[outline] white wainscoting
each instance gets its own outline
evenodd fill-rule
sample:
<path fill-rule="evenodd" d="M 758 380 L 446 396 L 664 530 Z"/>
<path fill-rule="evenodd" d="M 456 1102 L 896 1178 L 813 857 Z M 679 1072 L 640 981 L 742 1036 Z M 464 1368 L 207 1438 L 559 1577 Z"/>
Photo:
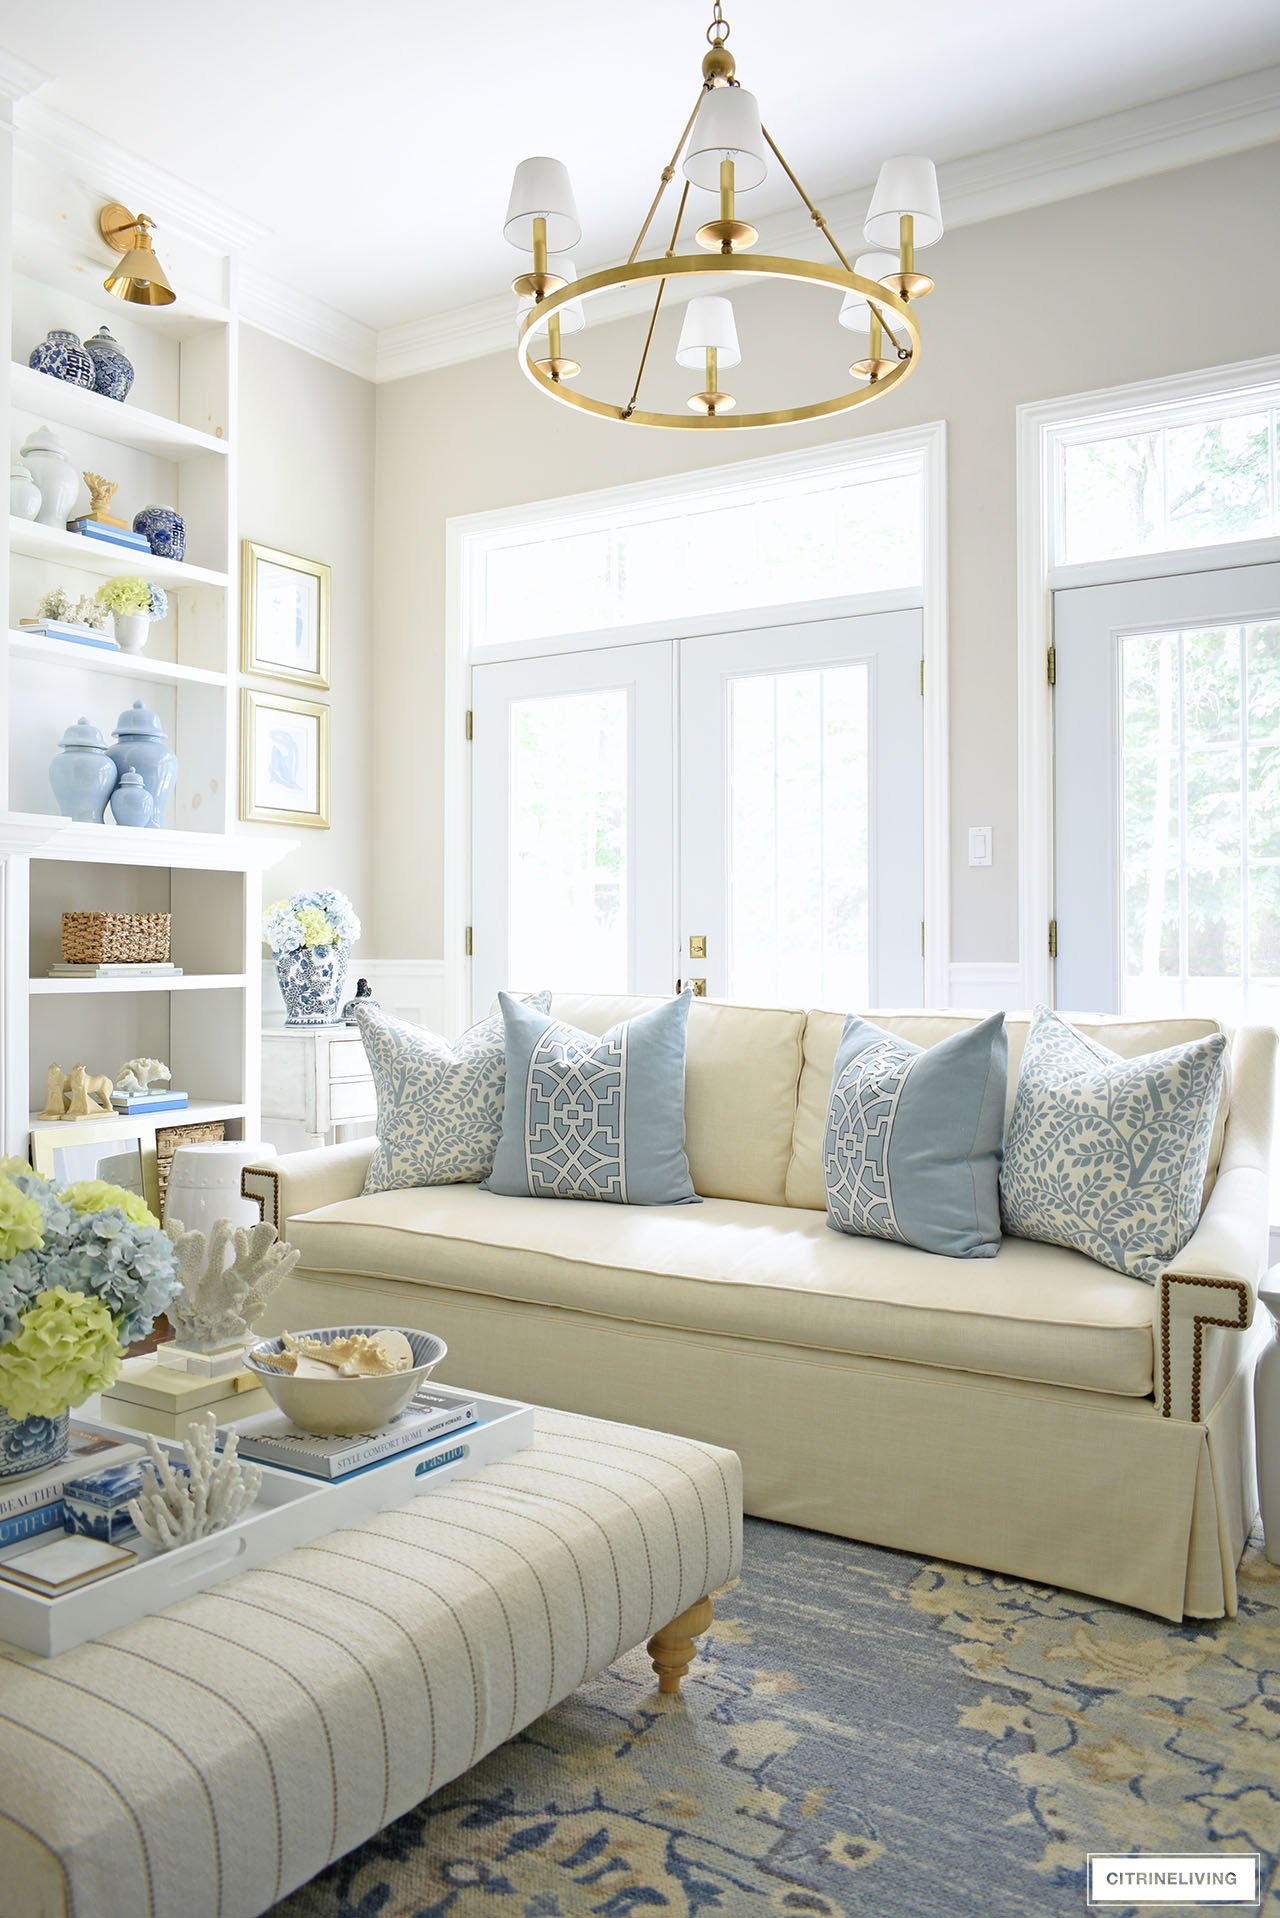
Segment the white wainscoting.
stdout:
<path fill-rule="evenodd" d="M 373 960 L 357 955 L 348 974 L 348 990 L 353 995 L 358 977 L 368 978 L 374 996 L 390 1015 L 444 1033 L 444 961 Z M 262 966 L 264 1025 L 284 1024 L 284 1012 L 273 961 L 265 960 Z"/>
<path fill-rule="evenodd" d="M 949 1006 L 958 1009 L 985 1011 L 1012 1011 L 1026 1009 L 1021 966 L 1016 962 L 952 962 L 948 968 Z"/>

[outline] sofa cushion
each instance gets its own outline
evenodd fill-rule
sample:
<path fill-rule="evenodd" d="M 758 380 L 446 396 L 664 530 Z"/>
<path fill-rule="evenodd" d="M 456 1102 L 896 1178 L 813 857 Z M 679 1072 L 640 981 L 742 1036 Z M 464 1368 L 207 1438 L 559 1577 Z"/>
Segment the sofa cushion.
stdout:
<path fill-rule="evenodd" d="M 835 1060 L 824 1146 L 825 1193 L 829 1223 L 840 1232 L 889 1240 L 954 1258 L 993 1258 L 1001 1237 L 999 1175 L 1005 1108 L 1008 1045 L 999 1013 L 926 1049 L 851 1014 Z"/>
<path fill-rule="evenodd" d="M 505 1074 L 505 1044 L 502 1017 L 488 1017 L 465 1032 L 454 1042 L 386 1013 L 375 1001 L 357 1002 L 356 1018 L 374 1081 L 377 1103 L 377 1143 L 366 1179 L 366 1191 L 480 1180 L 491 1170 L 501 1128 Z M 527 1002 L 545 1014 L 550 1004 L 549 992 L 533 994 Z"/>
<path fill-rule="evenodd" d="M 690 1009 L 686 1049 L 685 1147 L 695 1192 L 705 1196 L 782 1204 L 791 1152 L 797 1084 L 801 1069 L 804 1014 L 799 1011 L 756 1008 L 694 999 Z M 552 1003 L 553 1014 L 591 1033 L 602 1034 L 619 1021 L 662 1002 L 651 997 L 556 995 Z"/>
<path fill-rule="evenodd" d="M 1007 1239 L 992 1261 L 959 1261 L 880 1241 L 849 1238 L 829 1231 L 824 1213 L 724 1200 L 668 1210 L 580 1205 L 503 1197 L 470 1185 L 371 1194 L 289 1219 L 286 1230 L 309 1273 L 377 1276 L 572 1310 L 646 1326 L 672 1327 L 844 1355 L 856 1354 L 1131 1396 L 1153 1391 L 1152 1288 L 1060 1248 Z"/>
<path fill-rule="evenodd" d="M 803 1065 L 800 1077 L 793 1144 L 785 1185 L 786 1203 L 799 1207 L 823 1208 L 825 1199 L 822 1153 L 828 1099 L 834 1062 L 847 1014 L 815 1009 L 804 1018 Z M 1124 1057 L 1133 1057 L 1224 1031 L 1216 1021 L 1192 1017 L 1146 1020 L 1068 1014 L 1073 1027 Z M 976 1025 L 987 1015 L 979 1012 L 875 1012 L 865 1015 L 882 1028 L 926 1047 L 945 1037 Z M 1006 1015 L 1009 1052 L 1006 1121 L 1011 1112 L 1029 1021 L 1027 1014 Z M 1229 1086 L 1225 1078 L 1211 1141 L 1203 1195 L 1206 1200 L 1216 1178 L 1229 1106 Z"/>
<path fill-rule="evenodd" d="M 506 1038 L 506 1079 L 502 1131 L 486 1188 L 501 1195 L 596 1201 L 614 1204 L 667 1205 L 695 1200 L 684 1145 L 685 1039 L 691 992 L 659 1003 L 597 1036 L 499 993 Z"/>
<path fill-rule="evenodd" d="M 1190 1238 L 1199 1217 L 1207 1156 L 1225 1069 L 1226 1039 L 1218 1033 L 1129 1060 L 1085 1036 L 1047 1008 L 1036 1012 L 1024 1048 L 1001 1180 L 1001 1206 L 1007 1233 L 1071 1247 L 1116 1270 L 1154 1281 Z"/>

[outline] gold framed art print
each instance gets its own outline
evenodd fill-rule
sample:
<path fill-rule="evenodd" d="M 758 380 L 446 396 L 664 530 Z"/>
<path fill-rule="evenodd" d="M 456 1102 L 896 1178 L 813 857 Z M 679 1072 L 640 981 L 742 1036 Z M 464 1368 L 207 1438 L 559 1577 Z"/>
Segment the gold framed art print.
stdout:
<path fill-rule="evenodd" d="M 330 684 L 330 566 L 309 560 L 249 540 L 242 541 L 241 663 L 244 674 L 285 680 L 326 691 Z"/>
<path fill-rule="evenodd" d="M 241 696 L 241 819 L 248 821 L 324 829 L 330 825 L 330 708 L 325 704 L 243 688 Z"/>

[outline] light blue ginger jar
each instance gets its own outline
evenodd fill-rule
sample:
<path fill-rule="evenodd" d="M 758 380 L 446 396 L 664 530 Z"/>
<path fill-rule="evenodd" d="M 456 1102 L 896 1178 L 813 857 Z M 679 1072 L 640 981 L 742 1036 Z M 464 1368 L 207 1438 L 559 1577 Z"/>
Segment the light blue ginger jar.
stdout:
<path fill-rule="evenodd" d="M 109 751 L 120 779 L 131 770 L 136 770 L 153 803 L 153 815 L 148 824 L 156 828 L 164 826 L 164 812 L 178 775 L 179 761 L 168 745 L 167 736 L 157 715 L 139 700 L 119 715 L 114 736 L 117 742 Z"/>
<path fill-rule="evenodd" d="M 84 351 L 91 359 L 94 370 L 94 390 L 99 394 L 121 402 L 127 397 L 135 377 L 135 369 L 107 326 L 103 325 L 95 335 L 84 341 Z"/>
<path fill-rule="evenodd" d="M 110 807 L 115 823 L 126 827 L 143 828 L 151 825 L 154 812 L 154 803 L 140 775 L 131 765 L 123 774 L 111 797 Z"/>
<path fill-rule="evenodd" d="M 52 1418 L 39 1416 L 15 1419 L 0 1405 L 0 1483 L 42 1470 L 58 1462 L 68 1449 L 70 1417 L 67 1410 Z"/>
<path fill-rule="evenodd" d="M 95 383 L 94 362 L 83 346 L 77 333 L 64 329 L 51 329 L 44 342 L 34 348 L 29 357 L 29 365 L 36 370 L 75 386 L 93 390 Z"/>
<path fill-rule="evenodd" d="M 294 1026 L 338 1023 L 341 1017 L 347 968 L 348 948 L 343 943 L 279 953 L 276 958 L 277 975 L 286 1010 L 286 1023 Z"/>
<path fill-rule="evenodd" d="M 141 534 L 147 539 L 153 554 L 180 561 L 185 557 L 186 535 L 185 521 L 174 508 L 151 504 L 135 514 L 132 524 L 133 531 Z"/>
<path fill-rule="evenodd" d="M 105 807 L 117 783 L 118 770 L 99 729 L 82 716 L 77 723 L 67 728 L 60 743 L 59 751 L 50 767 L 50 782 L 61 813 L 80 823 L 103 823 Z"/>

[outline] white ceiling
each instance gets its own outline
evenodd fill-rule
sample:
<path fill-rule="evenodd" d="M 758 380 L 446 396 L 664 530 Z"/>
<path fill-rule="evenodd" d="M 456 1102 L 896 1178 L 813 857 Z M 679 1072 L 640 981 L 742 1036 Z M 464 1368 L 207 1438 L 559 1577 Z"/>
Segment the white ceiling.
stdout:
<path fill-rule="evenodd" d="M 265 225 L 273 237 L 254 254 L 259 267 L 376 330 L 425 317 L 503 290 L 516 264 L 499 231 L 513 165 L 528 152 L 551 152 L 569 164 L 582 216 L 581 270 L 628 247 L 698 89 L 709 0 L 652 0 L 626 8 L 568 0 L 444 4 L 434 0 L 224 0 L 199 8 L 166 0 L 0 0 L 0 45 L 52 76 L 36 98 Z M 759 94 L 765 120 L 810 192 L 823 197 L 872 178 L 880 157 L 903 150 L 951 160 L 1245 72 L 1280 59 L 1280 9 L 1274 0 L 1071 0 L 919 0 L 900 10 L 821 0 L 799 10 L 772 0 L 725 0 L 741 81 Z M 775 173 L 749 202 L 763 213 L 787 205 L 791 192 Z"/>

